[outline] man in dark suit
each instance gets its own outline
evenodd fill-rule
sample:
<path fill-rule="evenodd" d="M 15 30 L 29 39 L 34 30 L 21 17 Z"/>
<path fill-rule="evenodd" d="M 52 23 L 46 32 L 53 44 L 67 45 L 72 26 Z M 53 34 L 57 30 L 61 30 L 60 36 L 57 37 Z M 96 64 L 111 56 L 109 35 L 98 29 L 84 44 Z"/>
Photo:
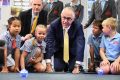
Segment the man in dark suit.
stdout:
<path fill-rule="evenodd" d="M 90 17 L 88 21 L 85 25 L 84 28 L 90 27 L 88 26 L 95 20 L 105 20 L 107 18 L 112 17 L 116 18 L 116 10 L 115 1 L 113 0 L 98 0 L 93 3 Z"/>
<path fill-rule="evenodd" d="M 48 25 L 54 20 L 59 17 L 60 17 L 61 12 L 63 8 L 63 2 L 56 0 L 58 1 L 52 0 L 49 1 L 51 2 L 47 2 L 44 7 L 44 11 L 45 9 L 48 13 L 47 18 L 47 23 Z"/>
<path fill-rule="evenodd" d="M 41 0 L 31 0 L 30 4 L 32 8 L 33 9 L 31 9 L 21 12 L 19 16 L 22 22 L 22 28 L 20 34 L 20 35 L 25 36 L 27 35 L 25 34 L 29 34 L 31 30 L 33 21 L 35 16 L 38 16 L 37 24 L 40 24 L 47 25 L 47 12 L 43 10 L 43 1 Z"/>
<path fill-rule="evenodd" d="M 65 3 L 65 7 L 71 7 L 75 10 L 76 18 L 81 24 L 84 16 L 84 7 L 81 3 L 81 0 L 71 0 L 71 2 L 66 4 Z"/>
<path fill-rule="evenodd" d="M 81 63 L 83 60 L 84 52 L 85 40 L 83 30 L 81 23 L 76 20 L 74 20 L 75 18 L 75 14 L 73 8 L 69 7 L 65 7 L 61 13 L 61 18 L 59 18 L 52 22 L 49 28 L 46 40 L 47 47 L 46 50 L 47 50 L 45 56 L 46 61 L 47 65 L 46 71 L 48 72 L 52 72 L 51 59 L 51 58 L 54 54 L 54 67 L 55 71 L 71 71 L 73 73 L 79 73 L 80 67 L 82 65 Z M 65 42 L 64 39 L 65 33 L 65 31 L 66 29 L 69 37 L 69 58 L 68 62 L 65 62 L 64 58 L 63 60 L 63 54 L 66 54 L 64 53 L 63 52 L 64 47 L 63 47 Z M 66 46 L 65 49 L 67 49 Z"/>

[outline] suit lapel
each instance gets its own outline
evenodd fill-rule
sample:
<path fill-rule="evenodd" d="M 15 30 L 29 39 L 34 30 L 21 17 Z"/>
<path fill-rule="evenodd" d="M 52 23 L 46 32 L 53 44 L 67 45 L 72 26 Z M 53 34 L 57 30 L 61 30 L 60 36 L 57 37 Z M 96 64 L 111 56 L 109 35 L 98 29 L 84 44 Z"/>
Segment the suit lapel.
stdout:
<path fill-rule="evenodd" d="M 48 13 L 48 15 L 53 11 L 55 6 L 56 6 L 56 2 L 54 2 L 52 6 L 52 7 Z"/>
<path fill-rule="evenodd" d="M 102 9 L 101 4 L 98 0 L 95 5 L 96 10 L 95 8 L 95 10 L 99 11 L 97 13 L 101 15 L 102 11 Z"/>
<path fill-rule="evenodd" d="M 102 14 L 105 12 L 108 6 L 108 2 L 107 0 L 102 11 Z"/>
<path fill-rule="evenodd" d="M 29 26 L 30 30 L 31 28 L 32 21 L 31 23 L 32 15 L 32 11 L 31 9 L 28 13 L 27 22 Z"/>

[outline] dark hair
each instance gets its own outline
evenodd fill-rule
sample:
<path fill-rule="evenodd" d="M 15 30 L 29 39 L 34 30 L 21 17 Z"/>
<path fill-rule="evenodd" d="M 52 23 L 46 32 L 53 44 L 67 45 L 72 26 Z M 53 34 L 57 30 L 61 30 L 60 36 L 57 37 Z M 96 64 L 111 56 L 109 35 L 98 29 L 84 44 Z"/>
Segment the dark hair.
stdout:
<path fill-rule="evenodd" d="M 21 21 L 19 17 L 17 17 L 13 16 L 15 17 L 10 17 L 8 20 L 7 30 L 9 30 L 10 25 L 11 25 L 14 20 L 19 20 L 21 24 Z"/>
<path fill-rule="evenodd" d="M 99 27 L 100 31 L 101 30 L 103 29 L 102 24 L 102 20 L 95 20 L 93 23 L 93 25 Z"/>
<path fill-rule="evenodd" d="M 21 22 L 20 18 L 18 17 L 10 17 L 8 20 L 8 25 L 11 25 L 14 20 L 19 20 Z"/>

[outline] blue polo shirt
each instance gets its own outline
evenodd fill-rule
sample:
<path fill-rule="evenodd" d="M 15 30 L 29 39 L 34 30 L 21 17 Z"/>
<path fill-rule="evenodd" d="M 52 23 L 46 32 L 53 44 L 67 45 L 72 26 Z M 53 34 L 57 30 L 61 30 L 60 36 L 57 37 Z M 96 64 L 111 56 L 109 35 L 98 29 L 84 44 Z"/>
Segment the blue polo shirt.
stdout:
<path fill-rule="evenodd" d="M 99 46 L 100 46 L 101 41 L 103 34 L 102 32 L 98 37 L 96 37 L 92 34 L 89 36 L 88 41 L 88 45 L 92 46 L 94 49 L 94 57 L 96 58 L 100 58 L 99 52 L 100 48 Z"/>
<path fill-rule="evenodd" d="M 112 38 L 109 37 L 104 35 L 102 38 L 101 45 L 100 43 L 100 48 L 104 48 L 105 50 L 105 54 L 108 59 L 108 60 L 113 61 L 119 57 L 120 55 L 120 34 L 119 33 L 115 33 L 117 34 Z"/>

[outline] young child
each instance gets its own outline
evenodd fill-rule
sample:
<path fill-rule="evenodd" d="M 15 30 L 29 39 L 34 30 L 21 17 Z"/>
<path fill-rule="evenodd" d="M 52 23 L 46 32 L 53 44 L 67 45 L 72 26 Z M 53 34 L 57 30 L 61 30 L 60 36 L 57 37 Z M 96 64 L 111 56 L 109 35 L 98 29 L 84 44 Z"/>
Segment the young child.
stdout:
<path fill-rule="evenodd" d="M 22 52 L 23 51 L 21 55 L 20 63 L 21 65 L 21 69 L 28 69 L 29 71 L 34 70 L 34 72 L 44 72 L 46 68 L 46 66 L 45 62 L 43 62 L 44 55 L 46 46 L 46 44 L 44 40 L 46 36 L 47 28 L 43 25 L 38 25 L 35 30 L 35 37 L 34 37 L 30 39 L 25 41 L 25 42 L 21 48 Z"/>
<path fill-rule="evenodd" d="M 112 18 L 108 18 L 102 22 L 104 36 L 102 38 L 100 46 L 100 55 L 102 59 L 102 62 L 100 64 L 100 68 L 103 70 L 104 74 L 112 73 L 113 74 L 120 74 L 120 35 L 116 30 L 117 23 L 116 19 L 115 19 L 111 17 Z"/>
<path fill-rule="evenodd" d="M 21 38 L 19 34 L 21 30 L 21 22 L 19 18 L 17 17 L 11 17 L 10 19 L 9 17 L 8 24 L 8 31 L 7 31 L 3 34 L 1 34 L 0 38 L 4 40 L 5 40 L 4 53 L 4 65 L 1 72 L 6 72 L 11 71 L 15 72 L 19 71 L 19 62 L 20 52 L 20 48 Z"/>
<path fill-rule="evenodd" d="M 99 48 L 101 41 L 101 39 L 103 35 L 102 30 L 103 26 L 102 28 L 102 21 L 100 20 L 96 20 L 93 22 L 92 33 L 89 37 L 88 40 L 88 44 L 90 48 L 89 50 L 90 56 L 89 70 L 87 71 L 95 71 L 95 68 L 98 67 L 99 67 L 100 61 L 101 60 L 100 57 L 99 53 L 100 47 Z"/>

